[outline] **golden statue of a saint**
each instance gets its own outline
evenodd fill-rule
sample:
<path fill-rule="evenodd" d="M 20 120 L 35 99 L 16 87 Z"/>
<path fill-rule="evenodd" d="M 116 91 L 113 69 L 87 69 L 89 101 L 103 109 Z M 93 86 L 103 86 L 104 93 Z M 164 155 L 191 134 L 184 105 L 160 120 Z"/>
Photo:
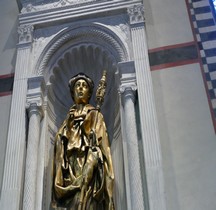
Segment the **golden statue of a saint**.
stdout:
<path fill-rule="evenodd" d="M 57 133 L 56 137 L 54 155 L 54 167 L 53 190 L 53 199 L 57 205 L 55 206 L 64 207 L 70 210 L 114 210 L 113 197 L 113 188 L 114 176 L 109 143 L 106 127 L 103 116 L 99 110 L 100 109 L 100 105 L 96 108 L 89 104 L 90 99 L 94 88 L 94 83 L 87 75 L 80 73 L 69 80 L 69 85 L 72 98 L 75 104 L 70 109 L 66 118 Z M 102 92 L 102 99 L 104 95 L 104 91 L 102 91 L 102 87 L 105 83 L 104 82 L 105 74 L 102 78 L 97 92 L 99 92 L 97 97 L 100 103 L 102 100 L 100 95 Z"/>

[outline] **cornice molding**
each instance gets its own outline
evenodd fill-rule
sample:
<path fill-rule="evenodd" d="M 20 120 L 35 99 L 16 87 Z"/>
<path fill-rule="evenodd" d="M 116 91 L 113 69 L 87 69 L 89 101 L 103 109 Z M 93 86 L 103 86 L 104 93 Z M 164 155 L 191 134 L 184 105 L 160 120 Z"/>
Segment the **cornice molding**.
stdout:
<path fill-rule="evenodd" d="M 104 17 L 104 13 L 109 14 L 109 15 L 118 13 L 119 14 L 123 12 L 123 13 L 127 13 L 127 9 L 131 7 L 133 7 L 134 4 L 138 5 L 142 3 L 143 2 L 139 0 L 131 1 L 126 1 L 120 0 L 122 1 L 94 1 L 87 5 L 85 4 L 70 5 L 62 6 L 59 8 L 47 8 L 43 10 L 35 10 L 37 9 L 33 5 L 29 5 L 29 9 L 28 10 L 32 12 L 21 13 L 19 16 L 19 21 L 21 25 L 32 24 L 32 25 L 51 24 L 56 24 L 59 22 L 63 22 L 74 20 L 80 20 L 86 17 L 87 16 L 92 18 L 97 17 Z"/>
<path fill-rule="evenodd" d="M 23 14 L 35 12 L 50 10 L 55 9 L 59 9 L 64 8 L 69 6 L 76 7 L 84 6 L 97 3 L 102 1 L 104 0 L 60 0 L 57 2 L 51 2 L 47 3 L 41 2 L 40 3 L 26 2 L 21 5 L 23 5 L 21 10 L 21 14 Z"/>

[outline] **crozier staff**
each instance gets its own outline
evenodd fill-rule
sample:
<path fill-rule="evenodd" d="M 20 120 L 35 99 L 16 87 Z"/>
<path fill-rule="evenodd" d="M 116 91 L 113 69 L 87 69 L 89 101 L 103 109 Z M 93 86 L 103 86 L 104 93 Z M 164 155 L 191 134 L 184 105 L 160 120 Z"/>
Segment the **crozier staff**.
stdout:
<path fill-rule="evenodd" d="M 114 176 L 109 143 L 106 127 L 103 117 L 99 110 L 90 105 L 89 102 L 94 87 L 94 83 L 89 77 L 81 73 L 72 78 L 69 82 L 70 91 L 75 104 L 71 107 L 65 120 L 56 135 L 56 139 L 54 157 L 54 174 L 53 197 L 57 204 L 57 206 L 65 207 L 71 210 L 97 210 L 101 209 L 110 210 L 114 210 L 113 199 L 113 188 Z"/>

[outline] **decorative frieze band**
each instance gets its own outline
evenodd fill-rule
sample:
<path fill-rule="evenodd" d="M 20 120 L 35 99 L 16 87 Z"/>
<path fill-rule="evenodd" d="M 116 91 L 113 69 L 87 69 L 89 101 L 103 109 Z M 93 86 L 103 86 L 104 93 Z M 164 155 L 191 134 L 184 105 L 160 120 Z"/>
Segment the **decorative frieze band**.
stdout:
<path fill-rule="evenodd" d="M 89 4 L 94 2 L 98 2 L 102 0 L 60 0 L 58 1 L 46 3 L 42 1 L 39 2 L 41 3 L 36 3 L 27 1 L 23 3 L 23 7 L 21 11 L 21 13 L 29 13 L 39 11 L 48 10 L 56 8 L 59 8 L 71 5 L 77 5 L 77 7 L 81 5 L 79 4 Z"/>

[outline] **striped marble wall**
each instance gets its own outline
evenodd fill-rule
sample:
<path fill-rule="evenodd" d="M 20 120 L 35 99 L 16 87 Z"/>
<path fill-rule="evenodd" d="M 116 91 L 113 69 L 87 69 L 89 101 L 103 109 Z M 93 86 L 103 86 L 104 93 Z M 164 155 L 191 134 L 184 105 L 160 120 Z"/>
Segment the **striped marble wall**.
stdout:
<path fill-rule="evenodd" d="M 211 109 L 212 113 L 212 116 L 215 128 L 216 130 L 216 28 L 214 10 L 212 3 L 207 0 L 187 0 L 187 4 L 192 24 L 194 35 L 197 42 L 199 52 L 201 61 L 200 62 L 207 91 Z"/>
<path fill-rule="evenodd" d="M 215 130 L 216 132 L 216 32 L 215 15 L 213 5 L 209 0 L 185 0 L 187 6 L 189 18 L 191 22 L 191 26 L 194 36 L 194 42 L 178 44 L 176 45 L 163 47 L 149 50 L 149 56 L 150 60 L 151 70 L 158 70 L 166 68 L 189 64 L 194 63 L 199 63 L 201 68 L 205 85 L 213 122 Z"/>

